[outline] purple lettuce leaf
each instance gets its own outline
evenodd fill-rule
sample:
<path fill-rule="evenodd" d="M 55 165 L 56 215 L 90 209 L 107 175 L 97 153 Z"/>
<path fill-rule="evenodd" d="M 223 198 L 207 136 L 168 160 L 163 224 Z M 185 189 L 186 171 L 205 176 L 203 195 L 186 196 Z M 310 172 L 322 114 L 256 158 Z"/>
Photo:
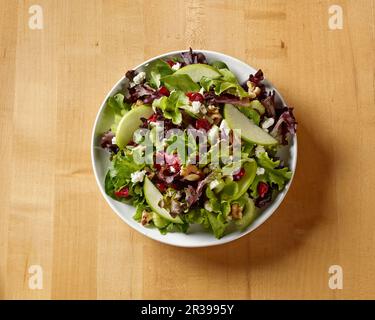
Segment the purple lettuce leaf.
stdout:
<path fill-rule="evenodd" d="M 224 103 L 222 104 L 228 103 L 242 106 L 246 106 L 249 104 L 250 100 L 247 98 L 242 98 L 242 99 L 236 96 L 228 94 L 222 94 L 219 96 L 216 95 L 211 91 L 209 92 L 204 93 L 204 97 L 207 103 L 215 105 L 216 104 Z"/>
<path fill-rule="evenodd" d="M 204 54 L 199 52 L 194 52 L 191 47 L 190 50 L 188 52 L 184 52 L 180 54 L 182 58 L 185 65 L 201 63 L 204 64 L 208 64 L 208 63 Z"/>
<path fill-rule="evenodd" d="M 215 177 L 216 173 L 212 172 L 208 175 L 202 180 L 198 182 L 196 189 L 193 186 L 189 185 L 188 186 L 185 190 L 186 198 L 187 204 L 188 202 L 189 207 L 191 206 L 199 200 L 203 192 L 205 186 L 215 179 Z"/>
<path fill-rule="evenodd" d="M 139 84 L 131 88 L 129 88 L 129 95 L 130 95 L 128 99 L 129 102 L 134 103 L 139 99 L 143 101 L 144 103 L 148 104 L 152 103 L 155 99 L 159 98 L 162 96 L 159 92 L 148 85 L 146 84 Z"/>
<path fill-rule="evenodd" d="M 127 79 L 131 82 L 132 82 L 134 78 L 137 74 L 138 73 L 134 70 L 128 70 L 125 75 Z"/>
<path fill-rule="evenodd" d="M 261 69 L 260 69 L 254 74 L 256 75 L 250 74 L 249 78 L 249 82 L 250 81 L 255 84 L 255 85 L 259 87 L 259 86 L 263 84 L 261 83 L 264 79 L 264 75 Z"/>
<path fill-rule="evenodd" d="M 261 100 L 262 105 L 265 107 L 266 111 L 266 116 L 269 118 L 274 118 L 276 115 L 276 111 L 275 96 L 275 92 L 273 89 L 273 91 L 269 93 L 267 97 Z"/>
<path fill-rule="evenodd" d="M 269 186 L 269 190 L 268 191 L 265 195 L 264 197 L 259 197 L 256 199 L 255 200 L 255 206 L 259 208 L 261 208 L 265 206 L 272 201 L 272 198 L 273 190 L 272 186 Z"/>
<path fill-rule="evenodd" d="M 115 135 L 114 134 L 111 130 L 109 130 L 102 135 L 100 142 L 101 147 L 104 149 L 106 149 L 114 153 L 117 153 L 118 151 L 118 147 L 117 145 L 112 143 L 112 140 Z"/>
<path fill-rule="evenodd" d="M 273 136 L 277 139 L 278 139 L 281 144 L 286 145 L 288 144 L 287 139 L 288 136 L 296 133 L 297 125 L 296 119 L 295 118 L 293 114 L 293 108 L 285 107 L 284 107 L 282 112 L 275 125 L 270 133 Z"/>

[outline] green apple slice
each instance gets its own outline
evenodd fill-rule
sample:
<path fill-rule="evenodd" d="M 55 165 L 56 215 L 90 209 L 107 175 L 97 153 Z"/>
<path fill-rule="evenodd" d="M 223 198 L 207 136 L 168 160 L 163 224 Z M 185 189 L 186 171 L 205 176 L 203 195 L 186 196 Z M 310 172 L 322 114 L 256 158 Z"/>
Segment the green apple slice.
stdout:
<path fill-rule="evenodd" d="M 276 145 L 278 141 L 258 126 L 250 119 L 248 118 L 234 106 L 231 104 L 225 104 L 224 111 L 224 117 L 228 124 L 231 129 L 237 129 L 241 130 L 241 138 L 249 142 L 254 144 L 267 146 Z"/>
<path fill-rule="evenodd" d="M 154 212 L 158 214 L 165 219 L 172 222 L 182 224 L 183 222 L 179 216 L 176 216 L 174 219 L 167 210 L 159 206 L 159 203 L 162 198 L 162 194 L 160 192 L 152 182 L 146 177 L 145 176 L 144 186 L 143 191 L 144 189 L 144 195 L 146 200 L 148 204 Z"/>
<path fill-rule="evenodd" d="M 248 199 L 245 205 L 245 209 L 241 220 L 237 221 L 236 224 L 239 228 L 242 231 L 246 229 L 254 220 L 256 216 L 256 208 L 254 202 L 251 198 L 248 198 Z"/>
<path fill-rule="evenodd" d="M 240 180 L 235 182 L 236 183 L 238 187 L 237 192 L 233 196 L 233 200 L 235 200 L 241 197 L 250 187 L 256 175 L 257 165 L 256 161 L 253 160 L 245 163 L 243 167 L 245 171 L 244 175 L 242 176 Z"/>
<path fill-rule="evenodd" d="M 152 220 L 154 224 L 157 228 L 163 228 L 167 226 L 170 222 L 155 212 L 153 212 L 152 215 Z"/>
<path fill-rule="evenodd" d="M 239 181 L 234 181 L 228 176 L 226 179 L 225 185 L 219 193 L 222 200 L 236 200 L 240 198 L 249 188 L 254 180 L 256 175 L 257 165 L 256 161 L 252 160 L 243 163 L 244 174 Z"/>
<path fill-rule="evenodd" d="M 221 77 L 221 74 L 213 67 L 209 65 L 205 64 L 192 64 L 181 68 L 174 73 L 177 74 L 185 74 L 189 75 L 191 79 L 195 82 L 199 82 L 203 76 L 204 76 L 211 79 L 216 79 Z"/>
<path fill-rule="evenodd" d="M 153 113 L 153 109 L 149 106 L 145 105 L 141 105 L 133 109 L 126 113 L 120 121 L 117 128 L 116 135 L 116 143 L 121 150 L 123 148 L 132 140 L 134 132 L 139 128 L 142 123 L 141 118 L 149 118 Z"/>

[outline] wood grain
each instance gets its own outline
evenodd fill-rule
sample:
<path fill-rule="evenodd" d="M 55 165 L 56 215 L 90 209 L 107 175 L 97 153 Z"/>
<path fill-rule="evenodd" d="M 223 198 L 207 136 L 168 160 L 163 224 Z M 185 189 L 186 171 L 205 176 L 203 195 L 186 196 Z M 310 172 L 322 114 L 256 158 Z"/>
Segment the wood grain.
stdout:
<path fill-rule="evenodd" d="M 324 0 L 260 1 L 199 1 L 118 1 L 102 0 L 36 1 L 43 8 L 44 27 L 41 31 L 28 28 L 29 8 L 35 1 L 0 0 L 0 126 L 1 130 L 0 173 L 0 299 L 86 299 L 181 298 L 262 299 L 317 298 L 322 299 L 375 298 L 374 212 L 375 158 L 374 0 L 328 1 Z M 126 70 L 155 55 L 189 47 L 224 52 L 261 68 L 295 110 L 298 118 L 299 159 L 295 181 L 286 199 L 273 217 L 252 234 L 232 243 L 216 247 L 190 250 L 171 247 L 147 239 L 124 224 L 110 209 L 100 194 L 91 170 L 90 152 L 91 129 L 99 106 L 106 93 Z M 328 30 L 328 7 L 332 4 L 342 5 L 345 22 L 342 30 Z M 341 265 L 344 272 L 344 290 L 331 290 L 328 286 L 328 267 L 335 264 Z M 28 289 L 29 265 L 43 266 L 43 290 Z"/>

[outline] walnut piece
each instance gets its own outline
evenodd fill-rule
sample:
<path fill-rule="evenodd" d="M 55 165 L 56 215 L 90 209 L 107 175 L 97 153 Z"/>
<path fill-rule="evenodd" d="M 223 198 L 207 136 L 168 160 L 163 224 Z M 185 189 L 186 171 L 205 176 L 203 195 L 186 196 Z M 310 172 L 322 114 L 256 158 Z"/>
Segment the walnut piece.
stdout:
<path fill-rule="evenodd" d="M 254 84 L 253 82 L 249 81 L 247 81 L 248 91 L 248 93 L 251 99 L 255 99 L 261 92 L 261 89 Z"/>
<path fill-rule="evenodd" d="M 219 124 L 222 119 L 222 114 L 221 116 L 219 108 L 213 105 L 209 105 L 207 108 L 207 116 L 210 117 L 214 124 Z"/>
<path fill-rule="evenodd" d="M 146 210 L 145 209 L 142 213 L 141 223 L 143 226 L 149 224 L 152 219 L 152 213 Z"/>
<path fill-rule="evenodd" d="M 188 164 L 187 166 L 183 167 L 181 167 L 180 174 L 183 177 L 185 177 L 192 173 L 199 174 L 200 172 L 200 170 L 196 166 L 192 164 Z"/>
<path fill-rule="evenodd" d="M 231 213 L 230 213 L 233 219 L 237 220 L 242 218 L 242 209 L 239 205 L 239 204 L 236 203 L 231 205 Z"/>

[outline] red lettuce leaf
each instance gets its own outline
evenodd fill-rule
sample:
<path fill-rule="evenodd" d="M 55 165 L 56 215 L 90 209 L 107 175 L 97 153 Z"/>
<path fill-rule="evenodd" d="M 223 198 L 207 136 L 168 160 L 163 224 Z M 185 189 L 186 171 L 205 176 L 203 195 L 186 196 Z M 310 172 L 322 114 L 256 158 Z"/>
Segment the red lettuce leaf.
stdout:
<path fill-rule="evenodd" d="M 256 75 L 250 74 L 249 79 L 249 81 L 253 82 L 256 86 L 259 86 L 263 84 L 261 83 L 264 79 L 264 77 L 263 73 L 261 69 L 260 69 L 254 74 Z"/>
<path fill-rule="evenodd" d="M 247 106 L 249 103 L 251 101 L 247 98 L 240 99 L 239 97 L 233 95 L 227 94 L 222 94 L 219 96 L 215 95 L 214 93 L 210 91 L 211 92 L 206 92 L 204 95 L 205 100 L 210 104 L 214 104 L 212 105 L 223 103 L 223 104 L 228 103 L 243 106 Z"/>
<path fill-rule="evenodd" d="M 135 102 L 140 99 L 141 100 L 145 103 L 147 104 L 151 104 L 154 100 L 159 98 L 162 96 L 159 92 L 148 85 L 146 84 L 139 84 L 131 88 L 129 88 L 129 98 L 127 98 L 128 102 L 134 103 Z"/>
<path fill-rule="evenodd" d="M 183 60 L 185 65 L 201 63 L 204 64 L 208 64 L 208 63 L 204 54 L 199 52 L 194 52 L 191 47 L 190 50 L 186 52 L 184 52 L 180 54 Z"/>
<path fill-rule="evenodd" d="M 117 153 L 119 149 L 117 145 L 112 143 L 112 140 L 115 135 L 114 134 L 111 130 L 109 130 L 102 135 L 100 142 L 101 147 L 104 149 L 106 149 L 114 153 Z"/>
<path fill-rule="evenodd" d="M 295 118 L 293 114 L 293 108 L 285 107 L 284 106 L 283 110 L 271 132 L 271 136 L 272 135 L 279 140 L 281 144 L 286 145 L 288 144 L 287 139 L 288 136 L 296 133 L 297 125 L 296 119 Z"/>

